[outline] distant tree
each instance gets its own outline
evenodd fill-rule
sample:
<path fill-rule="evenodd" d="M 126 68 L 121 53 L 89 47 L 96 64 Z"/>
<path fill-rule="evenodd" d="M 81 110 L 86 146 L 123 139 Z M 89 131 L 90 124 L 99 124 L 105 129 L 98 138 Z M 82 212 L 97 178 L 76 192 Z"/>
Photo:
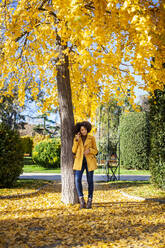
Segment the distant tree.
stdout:
<path fill-rule="evenodd" d="M 147 95 L 142 95 L 144 96 L 140 96 L 140 100 L 139 103 L 141 111 L 148 112 L 149 112 L 149 100 Z"/>
<path fill-rule="evenodd" d="M 97 110 L 97 114 L 98 118 L 96 120 L 96 124 L 98 132 L 99 138 L 98 136 L 98 141 L 99 155 L 104 158 L 108 154 L 113 151 L 115 152 L 118 138 L 118 134 L 119 118 L 120 115 L 122 110 L 122 107 L 118 105 L 116 100 L 113 99 L 106 104 L 101 104 Z"/>
<path fill-rule="evenodd" d="M 16 95 L 14 96 L 3 96 L 1 97 L 0 106 L 0 121 L 4 123 L 12 129 L 18 129 L 19 126 L 23 126 L 25 122 L 25 116 L 21 114 L 23 107 L 20 107 L 16 97 Z"/>
<path fill-rule="evenodd" d="M 44 135 L 48 134 L 52 137 L 56 136 L 60 136 L 60 127 L 58 123 L 57 125 L 57 122 L 53 120 L 50 120 L 47 114 L 48 113 L 44 113 L 44 114 L 39 115 L 33 118 L 34 119 L 41 119 L 43 123 L 39 124 L 38 125 L 34 127 L 34 131 Z"/>

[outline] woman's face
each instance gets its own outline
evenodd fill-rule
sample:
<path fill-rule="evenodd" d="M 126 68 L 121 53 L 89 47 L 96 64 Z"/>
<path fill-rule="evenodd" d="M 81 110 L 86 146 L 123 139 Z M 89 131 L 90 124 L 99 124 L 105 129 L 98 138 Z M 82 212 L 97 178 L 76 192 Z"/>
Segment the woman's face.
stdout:
<path fill-rule="evenodd" d="M 80 131 L 80 132 L 83 136 L 87 135 L 87 129 L 83 126 L 81 126 Z"/>

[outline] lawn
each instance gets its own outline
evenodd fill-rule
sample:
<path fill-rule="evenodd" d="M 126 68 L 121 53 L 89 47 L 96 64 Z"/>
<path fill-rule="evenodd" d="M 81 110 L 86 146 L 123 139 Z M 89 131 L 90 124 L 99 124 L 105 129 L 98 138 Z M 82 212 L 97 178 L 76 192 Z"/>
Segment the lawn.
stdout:
<path fill-rule="evenodd" d="M 28 173 L 56 173 L 60 174 L 60 168 L 56 169 L 50 169 L 46 168 L 36 165 L 24 165 L 23 172 Z"/>
<path fill-rule="evenodd" d="M 26 157 L 25 160 L 25 164 L 23 170 L 23 172 L 28 173 L 60 173 L 60 168 L 56 169 L 52 169 L 44 168 L 40 166 L 36 165 L 32 163 L 32 159 L 30 157 Z M 120 174 L 123 175 L 150 175 L 150 172 L 147 170 L 129 170 L 122 168 L 120 168 Z M 106 174 L 106 172 L 105 168 L 97 168 L 99 169 L 95 170 L 95 174 Z"/>
<path fill-rule="evenodd" d="M 162 190 L 156 187 L 148 181 L 134 181 L 136 182 L 130 181 L 122 181 L 118 182 L 109 182 L 110 187 L 122 190 L 124 192 L 132 196 L 137 196 L 145 198 L 156 198 L 163 199 L 165 202 L 165 190 Z"/>

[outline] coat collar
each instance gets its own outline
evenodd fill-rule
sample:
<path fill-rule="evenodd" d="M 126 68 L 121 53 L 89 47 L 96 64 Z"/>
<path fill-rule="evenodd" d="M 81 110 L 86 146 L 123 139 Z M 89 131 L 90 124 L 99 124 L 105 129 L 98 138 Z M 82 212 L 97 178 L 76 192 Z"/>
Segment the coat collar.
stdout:
<path fill-rule="evenodd" d="M 82 138 L 81 140 L 81 144 L 84 146 L 86 146 L 88 143 L 90 139 L 90 135 L 88 134 L 87 133 L 87 137 L 84 144 L 83 143 Z"/>

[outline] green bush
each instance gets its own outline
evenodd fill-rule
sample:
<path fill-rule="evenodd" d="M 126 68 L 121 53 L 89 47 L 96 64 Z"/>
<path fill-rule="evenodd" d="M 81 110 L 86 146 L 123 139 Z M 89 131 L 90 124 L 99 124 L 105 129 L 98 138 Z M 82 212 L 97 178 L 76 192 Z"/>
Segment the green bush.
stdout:
<path fill-rule="evenodd" d="M 130 113 L 125 113 L 121 116 L 119 129 L 120 131 L 120 161 L 124 168 L 129 169 L 149 169 L 149 127 L 147 119 L 147 114 L 144 112 L 128 112 Z"/>
<path fill-rule="evenodd" d="M 32 152 L 33 142 L 32 138 L 28 136 L 23 136 L 25 137 L 21 137 L 22 147 L 23 147 L 24 153 L 26 153 L 32 155 Z"/>
<path fill-rule="evenodd" d="M 58 139 L 47 139 L 49 140 L 45 140 L 37 144 L 34 148 L 32 152 L 32 158 L 34 162 L 35 163 L 43 167 L 48 168 L 59 168 L 60 166 L 60 140 Z"/>
<path fill-rule="evenodd" d="M 156 90 L 155 93 L 155 97 L 153 97 L 150 101 L 150 113 L 149 117 L 150 123 L 150 154 L 149 165 L 151 173 L 151 181 L 159 187 L 163 189 L 165 189 L 165 88 L 164 91 Z"/>
<path fill-rule="evenodd" d="M 23 161 L 24 156 L 20 137 L 17 131 L 12 130 L 4 124 L 2 122 L 0 125 L 0 187 L 8 187 L 12 186 L 19 176 L 23 171 L 22 170 L 24 164 Z"/>

